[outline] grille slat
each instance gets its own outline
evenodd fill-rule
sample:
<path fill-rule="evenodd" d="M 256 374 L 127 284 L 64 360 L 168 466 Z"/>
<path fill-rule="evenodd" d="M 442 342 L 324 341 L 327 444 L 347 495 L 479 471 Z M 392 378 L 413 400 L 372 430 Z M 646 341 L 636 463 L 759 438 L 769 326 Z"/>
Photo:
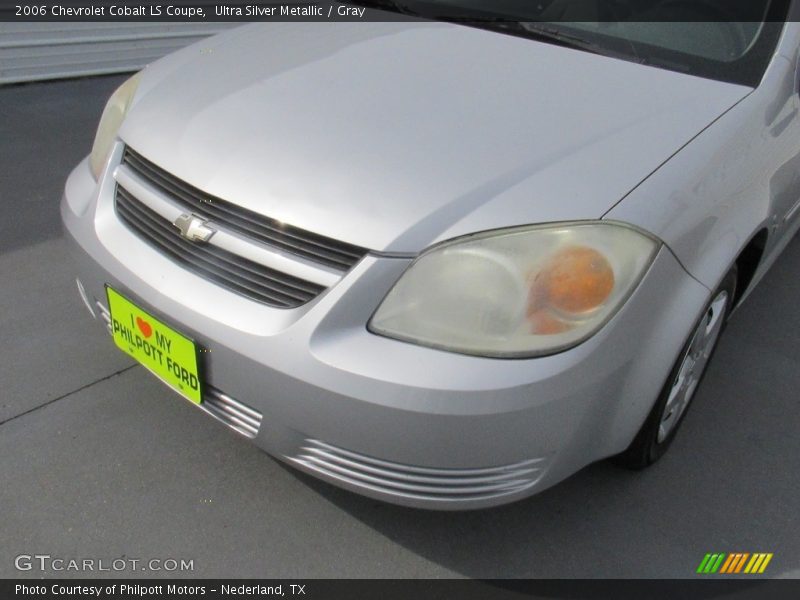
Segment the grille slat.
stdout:
<path fill-rule="evenodd" d="M 302 257 L 316 263 L 344 271 L 348 270 L 366 254 L 365 249 L 338 241 L 287 225 L 206 193 L 176 178 L 150 162 L 130 148 L 126 148 L 122 161 L 139 176 L 163 191 L 195 214 L 237 232 L 258 242 Z"/>
<path fill-rule="evenodd" d="M 379 476 L 384 481 L 398 480 L 403 483 L 426 484 L 440 484 L 442 480 L 441 471 L 431 470 L 437 475 L 422 475 L 410 470 L 394 471 L 384 468 L 379 468 L 362 460 L 361 462 L 318 448 L 310 447 L 302 447 L 303 457 L 323 465 L 328 464 L 331 468 L 337 467 L 347 472 Z M 500 486 L 512 486 L 518 483 L 519 478 L 534 473 L 539 469 L 533 467 L 527 468 L 517 468 L 506 472 L 493 470 L 490 474 L 483 474 L 472 471 L 465 475 L 450 478 L 453 488 L 459 487 L 492 484 Z"/>
<path fill-rule="evenodd" d="M 217 407 L 220 411 L 244 424 L 248 424 L 257 428 L 260 424 L 260 418 L 255 418 L 250 416 L 244 412 L 231 407 L 227 404 L 219 403 Z"/>
<path fill-rule="evenodd" d="M 120 214 L 130 222 L 136 220 L 143 228 L 151 233 L 150 240 L 157 243 L 161 249 L 179 261 L 192 266 L 207 277 L 217 282 L 221 282 L 245 295 L 251 296 L 256 299 L 283 306 L 290 306 L 294 303 L 300 304 L 304 302 L 306 298 L 281 293 L 272 285 L 266 284 L 263 289 L 259 289 L 258 283 L 252 278 L 222 267 L 224 261 L 216 260 L 213 253 L 206 253 L 199 251 L 188 243 L 179 242 L 177 237 L 172 237 L 152 224 L 145 222 L 144 218 L 139 215 L 135 216 L 133 211 L 120 204 L 118 208 Z M 193 261 L 188 256 L 193 256 L 199 260 Z"/>
<path fill-rule="evenodd" d="M 209 414 L 243 435 L 253 439 L 258 433 L 262 419 L 262 414 L 254 409 L 239 402 L 208 384 L 205 391 L 203 401 L 199 406 Z"/>
<path fill-rule="evenodd" d="M 105 324 L 109 332 L 112 333 L 112 325 L 111 321 L 110 312 L 99 300 L 95 300 L 95 305 L 101 318 Z"/>
<path fill-rule="evenodd" d="M 421 482 L 405 482 L 392 478 L 381 477 L 353 469 L 349 469 L 331 462 L 327 462 L 318 457 L 305 455 L 301 457 L 309 466 L 335 473 L 353 480 L 372 485 L 378 485 L 387 489 L 405 491 L 421 494 L 452 496 L 459 496 L 507 492 L 519 490 L 529 483 L 529 479 L 507 480 L 489 484 L 485 483 L 468 486 L 457 480 L 456 485 L 441 481 L 431 481 L 429 485 Z"/>
<path fill-rule="evenodd" d="M 118 185 L 116 197 L 116 209 L 121 220 L 149 243 L 178 262 L 186 266 L 199 275 L 254 300 L 277 307 L 290 308 L 306 303 L 323 291 L 324 287 L 269 268 L 210 245 L 200 245 L 185 240 L 173 226 Z"/>
<path fill-rule="evenodd" d="M 400 464 L 378 459 L 343 449 L 315 439 L 307 439 L 296 455 L 286 457 L 292 462 L 320 475 L 361 488 L 396 496 L 401 495 L 408 498 L 441 501 L 471 501 L 497 497 L 521 492 L 535 484 L 545 471 L 546 463 L 544 459 L 532 459 L 504 466 L 468 469 L 441 469 Z"/>
<path fill-rule="evenodd" d="M 291 244 L 281 237 L 291 240 L 306 241 L 313 248 L 322 249 L 323 257 L 333 262 L 329 266 L 347 269 L 363 255 L 355 252 L 338 251 L 335 247 L 316 241 L 308 241 L 292 233 L 270 225 L 254 213 L 250 214 L 240 207 L 235 211 L 227 207 L 218 199 L 209 200 L 196 198 L 196 194 L 203 194 L 176 180 L 168 180 L 153 170 L 154 166 L 143 164 L 136 158 L 129 156 L 125 164 L 149 175 L 148 181 L 178 198 L 200 216 L 220 222 L 224 222 L 227 226 L 266 244 L 276 246 L 289 251 L 294 251 L 307 257 L 300 244 Z M 321 256 L 317 252 L 313 257 L 317 259 Z"/>
<path fill-rule="evenodd" d="M 233 255 L 222 249 L 216 247 L 212 253 L 204 247 L 189 243 L 185 245 L 187 250 L 200 257 L 205 257 L 219 266 L 238 270 L 243 276 L 253 282 L 270 287 L 270 280 L 262 275 L 263 266 L 243 262 L 240 257 Z M 128 204 L 123 205 L 124 210 L 132 210 L 138 212 L 138 216 L 147 221 L 147 225 L 160 235 L 166 235 L 165 239 L 170 242 L 175 239 L 174 232 L 171 225 L 166 224 L 144 206 L 138 203 L 124 188 L 120 188 L 118 193 L 123 195 Z M 298 293 L 292 297 L 302 301 L 309 294 L 316 295 L 321 287 L 298 279 L 293 281 L 287 280 L 284 285 L 296 289 Z M 280 287 L 275 290 L 281 292 Z"/>
<path fill-rule="evenodd" d="M 129 222 L 134 221 L 141 225 L 140 231 L 144 229 L 152 233 L 150 240 L 161 242 L 160 249 L 180 262 L 192 264 L 180 251 L 197 256 L 205 262 L 198 262 L 193 265 L 199 272 L 216 281 L 225 280 L 227 285 L 246 295 L 251 295 L 257 299 L 267 299 L 274 303 L 287 306 L 291 304 L 286 298 L 279 294 L 271 294 L 259 289 L 257 284 L 252 279 L 245 277 L 238 277 L 220 268 L 218 262 L 213 260 L 213 257 L 204 257 L 194 249 L 189 247 L 181 248 L 175 241 L 171 239 L 133 211 L 120 204 L 118 213 Z M 272 286 L 266 286 L 268 290 L 272 290 Z"/>

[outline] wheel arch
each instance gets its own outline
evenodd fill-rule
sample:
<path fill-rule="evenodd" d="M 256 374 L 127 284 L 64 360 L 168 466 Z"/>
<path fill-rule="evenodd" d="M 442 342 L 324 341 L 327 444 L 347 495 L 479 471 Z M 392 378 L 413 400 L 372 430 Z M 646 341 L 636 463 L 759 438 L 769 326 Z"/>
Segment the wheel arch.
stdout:
<path fill-rule="evenodd" d="M 763 260 L 769 236 L 769 230 L 765 227 L 761 227 L 750 239 L 744 247 L 740 251 L 733 264 L 737 266 L 737 282 L 734 300 L 732 307 L 736 308 L 744 297 L 750 286 L 753 281 L 754 276 Z"/>

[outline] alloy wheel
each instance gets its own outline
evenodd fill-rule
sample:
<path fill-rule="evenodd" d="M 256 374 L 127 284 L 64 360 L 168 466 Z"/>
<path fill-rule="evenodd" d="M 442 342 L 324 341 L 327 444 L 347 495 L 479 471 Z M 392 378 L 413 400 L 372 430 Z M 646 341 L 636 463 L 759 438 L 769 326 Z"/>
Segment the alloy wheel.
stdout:
<path fill-rule="evenodd" d="M 676 426 L 692 399 L 721 333 L 729 298 L 728 292 L 724 289 L 712 301 L 693 334 L 669 393 L 658 427 L 657 442 L 662 443 Z"/>

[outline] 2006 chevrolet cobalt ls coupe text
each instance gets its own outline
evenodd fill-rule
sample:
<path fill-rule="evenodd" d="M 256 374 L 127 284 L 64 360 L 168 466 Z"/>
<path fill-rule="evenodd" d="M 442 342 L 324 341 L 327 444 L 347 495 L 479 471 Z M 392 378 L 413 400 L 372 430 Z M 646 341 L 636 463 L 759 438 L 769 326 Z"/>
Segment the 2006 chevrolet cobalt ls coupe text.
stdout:
<path fill-rule="evenodd" d="M 124 83 L 108 101 L 91 154 L 69 175 L 61 211 L 79 266 L 78 288 L 91 314 L 105 322 L 117 345 L 185 397 L 284 461 L 337 485 L 390 502 L 441 509 L 477 508 L 512 501 L 545 489 L 592 462 L 611 456 L 634 468 L 659 459 L 676 434 L 729 314 L 762 276 L 800 225 L 800 97 L 797 90 L 800 29 L 787 2 L 748 2 L 762 21 L 663 17 L 707 3 L 635 2 L 626 21 L 561 23 L 561 2 L 529 2 L 406 2 L 401 10 L 431 17 L 407 22 L 256 24 L 230 31 L 158 61 Z M 443 18 L 455 6 L 470 13 L 469 24 Z"/>

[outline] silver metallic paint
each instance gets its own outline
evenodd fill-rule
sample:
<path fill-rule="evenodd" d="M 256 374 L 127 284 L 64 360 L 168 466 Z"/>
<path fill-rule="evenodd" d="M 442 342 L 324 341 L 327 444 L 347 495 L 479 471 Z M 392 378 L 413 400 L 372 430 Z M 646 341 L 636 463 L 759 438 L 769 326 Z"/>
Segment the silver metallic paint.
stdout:
<path fill-rule="evenodd" d="M 505 502 L 545 489 L 589 463 L 624 450 L 644 420 L 709 296 L 745 243 L 763 225 L 772 233 L 762 273 L 799 224 L 779 221 L 798 198 L 795 162 L 800 153 L 796 95 L 798 26 L 790 23 L 762 85 L 754 90 L 458 26 L 427 24 L 254 25 L 181 51 L 148 68 L 120 138 L 192 185 L 289 223 L 374 250 L 315 301 L 290 311 L 270 308 L 232 294 L 185 271 L 141 241 L 114 217 L 113 172 L 121 157 L 122 142 L 117 143 L 100 182 L 95 183 L 84 160 L 69 177 L 61 210 L 87 296 L 102 303 L 107 282 L 208 347 L 208 383 L 264 415 L 255 442 L 273 455 L 345 488 L 393 502 L 442 509 L 475 508 Z M 365 322 L 414 256 L 429 244 L 465 233 L 524 224 L 604 216 L 642 227 L 665 242 L 641 283 L 621 309 L 593 338 L 561 354 L 528 360 L 486 359 L 424 348 L 369 334 Z M 484 498 L 414 497 L 370 486 L 309 464 L 309 448 L 330 447 L 395 465 L 390 472 L 495 470 L 535 461 L 537 478 L 513 493 Z M 214 86 L 205 79 L 214 70 Z"/>

